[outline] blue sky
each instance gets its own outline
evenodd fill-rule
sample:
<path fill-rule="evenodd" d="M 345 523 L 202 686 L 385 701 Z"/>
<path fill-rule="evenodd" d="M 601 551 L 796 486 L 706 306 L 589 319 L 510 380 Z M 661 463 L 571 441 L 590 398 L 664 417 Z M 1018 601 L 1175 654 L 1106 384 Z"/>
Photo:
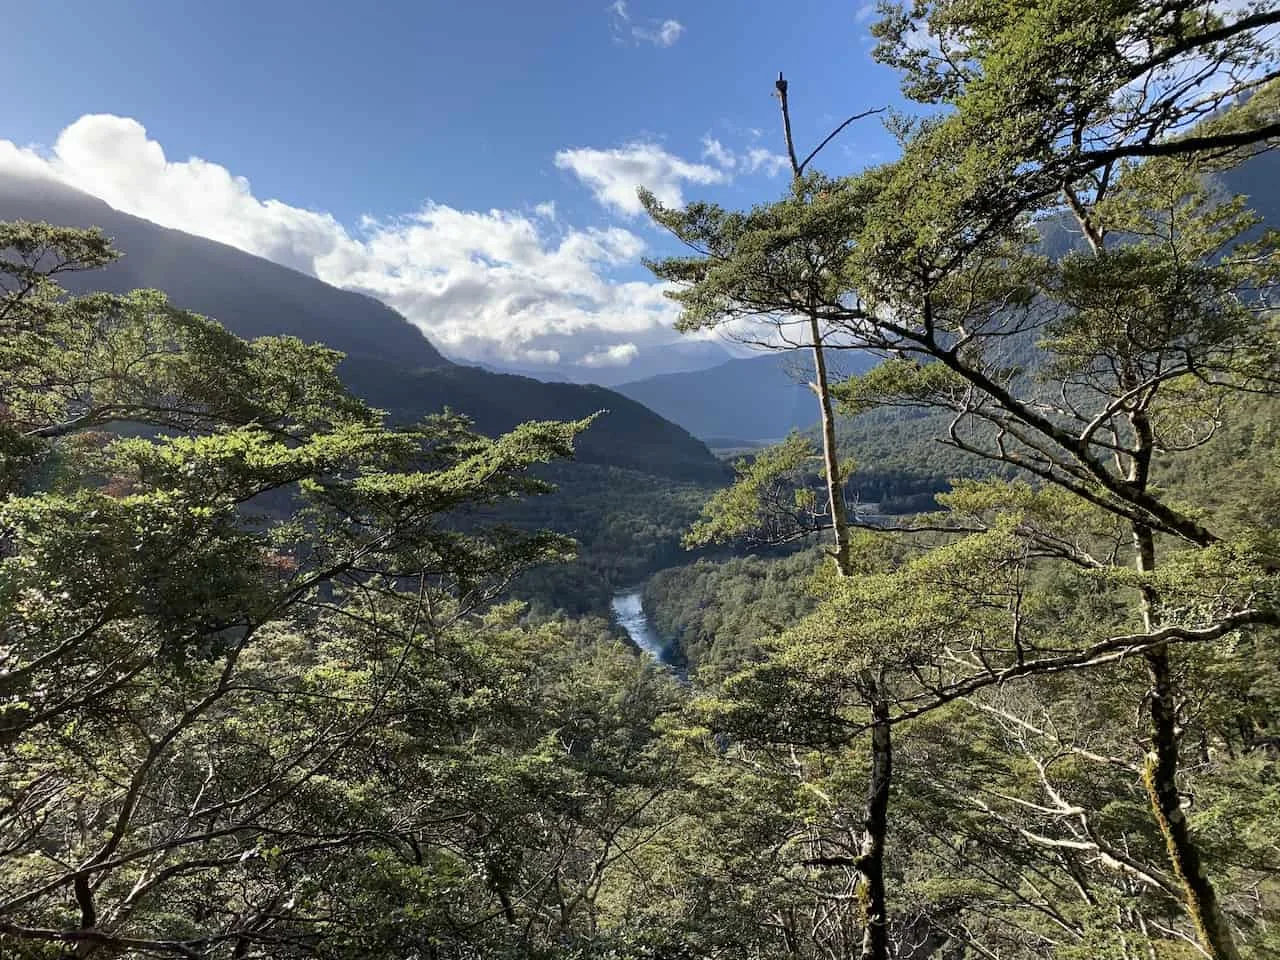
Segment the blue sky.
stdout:
<path fill-rule="evenodd" d="M 792 0 L 786 4 L 679 0 L 417 3 L 173 2 L 12 5 L 6 16 L 12 39 L 0 64 L 0 82 L 11 93 L 2 112 L 0 164 L 47 171 L 130 212 L 228 242 L 381 297 L 405 313 L 452 354 L 509 363 L 619 367 L 668 341 L 672 315 L 637 262 L 666 243 L 628 203 L 638 180 L 681 200 L 696 196 L 738 206 L 781 192 L 779 122 L 771 82 L 781 68 L 791 81 L 798 145 L 813 144 L 850 112 L 899 102 L 896 77 L 869 59 L 871 6 L 828 0 Z M 824 157 L 826 169 L 842 172 L 892 155 L 893 143 L 875 119 L 855 125 Z M 456 236 L 464 258 L 433 252 Z"/>

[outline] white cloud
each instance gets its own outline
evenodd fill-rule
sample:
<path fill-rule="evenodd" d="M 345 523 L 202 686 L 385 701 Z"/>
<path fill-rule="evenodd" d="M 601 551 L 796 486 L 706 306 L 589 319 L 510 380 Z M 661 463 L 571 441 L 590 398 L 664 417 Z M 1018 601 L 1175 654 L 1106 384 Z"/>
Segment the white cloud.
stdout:
<path fill-rule="evenodd" d="M 683 33 L 685 29 L 684 25 L 675 19 L 666 19 L 653 28 L 633 27 L 632 34 L 636 39 L 650 42 L 657 46 L 669 47 L 675 44 Z"/>
<path fill-rule="evenodd" d="M 22 148 L 10 141 L 0 140 L 0 170 L 27 178 L 51 176 L 49 165 L 34 147 Z"/>
<path fill-rule="evenodd" d="M 557 167 L 570 171 L 589 187 L 598 201 L 604 205 L 630 216 L 640 214 L 643 209 L 636 190 L 642 186 L 650 189 L 664 205 L 681 207 L 684 202 L 681 186 L 685 183 L 704 185 L 727 183 L 731 178 L 725 171 L 706 164 L 690 162 L 668 152 L 656 144 L 639 142 L 620 148 L 605 150 L 586 148 L 561 150 L 554 156 Z"/>
<path fill-rule="evenodd" d="M 733 169 L 737 163 L 737 157 L 717 139 L 704 135 L 703 142 L 704 149 L 702 153 L 703 159 L 708 159 L 722 168 Z"/>
<path fill-rule="evenodd" d="M 645 42 L 662 47 L 670 47 L 676 43 L 686 30 L 685 26 L 678 20 L 671 18 L 664 19 L 652 18 L 643 24 L 635 23 L 625 0 L 615 0 L 608 8 L 611 15 L 611 29 L 616 40 L 623 41 L 629 38 L 636 43 Z"/>
<path fill-rule="evenodd" d="M 448 353 L 467 358 L 548 364 L 577 362 L 620 338 L 647 346 L 671 341 L 676 309 L 657 282 L 619 279 L 617 271 L 635 265 L 646 244 L 639 236 L 622 227 L 580 228 L 552 224 L 553 206 L 541 203 L 532 214 L 508 210 L 468 211 L 428 202 L 415 212 L 389 219 L 366 219 L 350 230 L 329 214 L 256 197 L 248 180 L 200 157 L 174 162 L 136 120 L 108 115 L 90 115 L 65 128 L 49 153 L 0 140 L 0 172 L 52 177 L 98 197 L 122 211 L 223 242 L 314 275 L 337 286 L 369 293 L 403 313 Z M 695 179 L 716 173 L 709 168 L 658 166 L 668 177 Z"/>
<path fill-rule="evenodd" d="M 740 152 L 736 152 L 725 146 L 720 140 L 704 135 L 702 157 L 709 160 L 724 170 L 733 171 L 750 174 L 759 173 L 772 177 L 790 170 L 790 162 L 785 155 L 775 153 L 763 147 L 752 147 Z"/>
<path fill-rule="evenodd" d="M 247 179 L 233 176 L 226 168 L 194 157 L 182 163 L 169 163 L 160 144 L 147 138 L 145 128 L 135 120 L 108 115 L 86 115 L 62 131 L 48 160 L 31 149 L 17 151 L 22 155 L 14 159 L 14 145 L 6 142 L 0 152 L 0 167 L 18 172 L 39 172 L 56 177 L 122 210 L 168 226 L 181 227 L 302 270 L 309 270 L 315 258 L 329 254 L 344 231 L 330 215 L 293 207 L 275 200 L 261 202 L 253 196 Z"/>
<path fill-rule="evenodd" d="M 770 177 L 774 177 L 790 170 L 790 162 L 787 156 L 775 153 L 764 148 L 755 147 L 748 150 L 741 162 L 744 169 L 751 173 L 760 172 Z"/>
<path fill-rule="evenodd" d="M 613 345 L 587 354 L 578 361 L 581 365 L 589 367 L 620 367 L 629 365 L 638 355 L 639 350 L 634 343 L 628 342 Z"/>
<path fill-rule="evenodd" d="M 878 3 L 874 0 L 860 5 L 857 9 L 854 16 L 856 22 L 861 23 L 869 22 L 877 14 L 878 8 Z"/>

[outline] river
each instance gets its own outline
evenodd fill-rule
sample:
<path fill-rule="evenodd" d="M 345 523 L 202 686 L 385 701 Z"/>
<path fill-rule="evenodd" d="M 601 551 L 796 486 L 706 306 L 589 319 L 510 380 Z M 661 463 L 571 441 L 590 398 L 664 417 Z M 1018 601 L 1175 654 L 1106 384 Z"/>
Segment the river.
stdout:
<path fill-rule="evenodd" d="M 643 608 L 640 589 L 635 589 L 617 593 L 612 598 L 611 607 L 618 622 L 627 633 L 637 648 L 657 661 L 668 666 L 672 665 L 671 650 L 654 629 Z"/>

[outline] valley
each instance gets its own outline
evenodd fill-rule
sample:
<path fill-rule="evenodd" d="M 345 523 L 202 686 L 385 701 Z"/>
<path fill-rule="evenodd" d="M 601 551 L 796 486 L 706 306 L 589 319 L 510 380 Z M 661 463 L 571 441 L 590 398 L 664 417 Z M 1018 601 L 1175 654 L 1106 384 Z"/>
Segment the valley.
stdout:
<path fill-rule="evenodd" d="M 931 1 L 838 9 L 700 4 L 521 5 L 252 8 L 28 7 L 5 15 L 10 106 L 0 140 L 0 958 L 18 960 L 1267 960 L 1280 955 L 1280 14 L 1274 4 Z"/>

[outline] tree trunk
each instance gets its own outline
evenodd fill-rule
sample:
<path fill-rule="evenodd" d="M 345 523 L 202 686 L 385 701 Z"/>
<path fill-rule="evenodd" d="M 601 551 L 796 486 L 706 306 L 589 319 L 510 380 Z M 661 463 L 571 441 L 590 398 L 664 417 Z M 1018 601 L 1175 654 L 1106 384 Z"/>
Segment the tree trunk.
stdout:
<path fill-rule="evenodd" d="M 864 831 L 856 868 L 859 874 L 863 912 L 863 936 L 860 960 L 888 960 L 887 904 L 884 877 L 884 862 L 892 765 L 892 748 L 888 706 L 879 680 L 868 672 L 862 679 L 873 720 L 870 776 L 864 814 Z M 812 386 L 819 402 L 823 444 L 823 457 L 834 544 L 833 557 L 839 577 L 852 576 L 850 532 L 837 446 L 834 415 L 820 323 L 817 313 L 811 310 L 808 315 L 815 376 Z M 780 100 L 786 146 L 795 184 L 800 184 L 804 164 L 816 154 L 817 149 L 802 163 L 798 161 L 791 129 L 787 83 L 780 73 L 775 86 Z"/>
<path fill-rule="evenodd" d="M 850 535 L 836 440 L 834 416 L 824 353 L 818 319 L 811 314 L 810 325 L 815 375 L 813 387 L 819 401 L 823 443 L 823 457 L 835 545 L 833 555 L 840 577 L 850 576 Z"/>
<path fill-rule="evenodd" d="M 1173 870 L 1184 890 L 1186 908 L 1202 947 L 1213 960 L 1238 960 L 1239 956 L 1230 927 L 1224 916 L 1197 846 L 1190 834 L 1176 782 L 1179 760 L 1179 736 L 1169 653 L 1165 647 L 1145 653 L 1151 685 L 1148 715 L 1152 742 L 1143 770 L 1143 777 L 1153 812 L 1165 841 Z"/>
<path fill-rule="evenodd" d="M 817 314 L 811 311 L 808 315 L 814 363 L 815 379 L 812 385 L 819 402 L 823 441 L 823 456 L 827 479 L 828 496 L 835 542 L 834 558 L 840 577 L 848 576 L 850 572 L 850 553 L 848 519 L 844 501 L 842 479 L 840 474 L 833 412 L 819 320 Z M 798 160 L 794 144 L 790 119 L 787 82 L 780 73 L 775 85 L 780 102 L 785 144 L 793 175 L 793 183 L 798 187 L 802 178 L 803 164 Z M 812 304 L 813 298 L 811 294 L 806 301 Z M 810 283 L 816 282 L 817 277 L 810 277 Z"/>
<path fill-rule="evenodd" d="M 1201 945 L 1212 960 L 1240 960 L 1230 927 L 1222 911 L 1199 850 L 1188 827 L 1177 785 L 1180 738 L 1177 719 L 1176 694 L 1168 647 L 1161 646 L 1144 654 L 1150 680 L 1148 715 L 1151 746 L 1144 765 L 1143 778 L 1153 814 L 1165 841 L 1172 868 L 1183 889 L 1186 909 Z M 1149 573 L 1155 568 L 1154 536 L 1148 527 L 1135 526 L 1133 534 L 1136 552 L 1136 566 L 1140 572 Z M 1155 596 L 1144 587 L 1142 606 L 1144 625 L 1148 632 L 1159 627 L 1161 620 Z"/>
<path fill-rule="evenodd" d="M 892 744 L 888 705 L 881 695 L 878 682 L 872 681 L 868 691 L 872 693 L 871 769 L 866 802 L 863 839 L 858 859 L 858 868 L 862 885 L 861 895 L 864 926 L 860 960 L 889 960 L 887 910 L 884 870 L 889 798 L 892 772 Z"/>

